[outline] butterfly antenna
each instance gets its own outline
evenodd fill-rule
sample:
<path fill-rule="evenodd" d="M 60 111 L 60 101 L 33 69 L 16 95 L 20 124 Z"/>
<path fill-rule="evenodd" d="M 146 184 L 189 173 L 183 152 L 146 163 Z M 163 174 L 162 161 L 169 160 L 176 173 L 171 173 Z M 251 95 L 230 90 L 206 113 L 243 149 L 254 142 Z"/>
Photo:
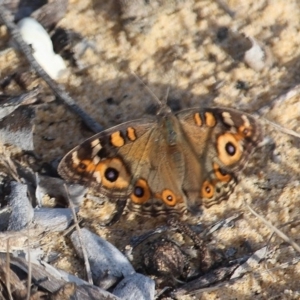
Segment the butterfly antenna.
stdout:
<path fill-rule="evenodd" d="M 167 106 L 167 101 L 169 96 L 170 88 L 171 87 L 168 87 L 166 93 L 165 97 L 163 98 L 162 102 L 164 106 Z"/>
<path fill-rule="evenodd" d="M 143 84 L 143 85 L 152 96 L 157 103 L 160 107 L 164 104 L 165 106 L 166 102 L 167 101 L 163 101 L 163 103 L 155 94 L 141 79 L 136 73 L 132 71 L 133 74 L 139 82 Z"/>

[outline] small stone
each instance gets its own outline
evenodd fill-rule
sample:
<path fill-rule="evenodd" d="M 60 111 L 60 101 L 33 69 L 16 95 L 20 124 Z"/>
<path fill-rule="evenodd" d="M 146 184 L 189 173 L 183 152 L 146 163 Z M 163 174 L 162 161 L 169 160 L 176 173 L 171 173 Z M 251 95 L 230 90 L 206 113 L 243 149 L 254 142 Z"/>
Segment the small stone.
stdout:
<path fill-rule="evenodd" d="M 173 242 L 166 240 L 160 241 L 155 241 L 144 255 L 144 264 L 148 273 L 156 275 L 169 275 L 176 278 L 183 274 L 185 269 L 187 260 L 185 255 L 177 245 Z"/>
<path fill-rule="evenodd" d="M 33 55 L 36 60 L 40 65 L 48 74 L 48 75 L 54 79 L 58 79 L 66 68 L 66 66 L 63 60 L 60 55 L 55 54 L 53 51 L 53 46 L 50 37 L 42 25 L 32 18 L 25 18 L 18 22 L 18 26 L 23 39 L 26 43 L 32 47 L 33 51 Z"/>

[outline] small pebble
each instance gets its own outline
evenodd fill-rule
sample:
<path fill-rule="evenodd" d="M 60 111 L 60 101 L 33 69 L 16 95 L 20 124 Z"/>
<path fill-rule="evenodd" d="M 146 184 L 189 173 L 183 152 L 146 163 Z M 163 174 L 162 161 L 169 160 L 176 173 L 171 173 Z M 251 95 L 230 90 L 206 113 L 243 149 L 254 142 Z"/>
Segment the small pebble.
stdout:
<path fill-rule="evenodd" d="M 27 196 L 27 185 L 12 181 L 11 184 L 11 192 L 9 196 L 9 204 L 11 208 L 12 212 L 9 219 L 8 230 L 11 231 L 18 231 L 24 228 L 32 219 L 34 214 L 32 206 Z"/>
<path fill-rule="evenodd" d="M 48 75 L 54 79 L 58 79 L 66 68 L 66 66 L 61 56 L 54 53 L 53 49 L 53 45 L 50 37 L 42 25 L 32 18 L 25 18 L 18 22 L 18 26 L 21 34 L 24 41 L 32 47 L 33 51 L 33 56 L 44 70 L 48 73 Z"/>
<path fill-rule="evenodd" d="M 34 223 L 39 225 L 40 227 L 44 227 L 48 232 L 48 230 L 53 231 L 61 231 L 66 230 L 69 226 L 73 219 L 73 215 L 71 209 L 67 208 L 40 208 L 34 210 Z"/>
<path fill-rule="evenodd" d="M 155 289 L 155 284 L 153 280 L 143 275 L 138 273 L 134 273 L 134 274 L 128 276 L 123 279 L 116 287 L 113 292 L 113 294 L 119 297 L 124 300 L 130 300 L 134 299 L 145 300 L 150 300 L 154 299 Z"/>
<path fill-rule="evenodd" d="M 90 263 L 93 278 L 94 282 L 101 283 L 101 278 L 106 279 L 108 275 L 119 278 L 126 277 L 136 272 L 126 257 L 115 247 L 113 245 L 97 235 L 84 228 L 81 231 L 81 239 L 86 252 L 87 252 L 87 256 Z M 76 230 L 71 236 L 71 240 L 79 256 L 79 257 L 83 258 L 82 247 L 78 236 L 78 232 Z"/>

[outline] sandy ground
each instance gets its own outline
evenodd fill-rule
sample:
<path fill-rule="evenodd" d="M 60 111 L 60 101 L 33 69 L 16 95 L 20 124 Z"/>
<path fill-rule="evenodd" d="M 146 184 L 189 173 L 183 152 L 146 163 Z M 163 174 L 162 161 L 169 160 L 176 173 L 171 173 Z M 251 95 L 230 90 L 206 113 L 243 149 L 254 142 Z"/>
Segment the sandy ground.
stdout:
<path fill-rule="evenodd" d="M 120 2 L 74 0 L 69 3 L 68 13 L 58 25 L 78 32 L 95 45 L 96 51 L 90 48 L 81 59 L 88 68 L 79 74 L 71 73 L 59 81 L 82 108 L 106 128 L 132 119 L 141 118 L 150 112 L 155 112 L 153 97 L 133 75 L 133 71 L 141 78 L 159 99 L 165 97 L 169 87 L 169 103 L 173 109 L 200 106 L 228 106 L 252 113 L 300 83 L 300 4 L 298 0 L 224 1 L 234 16 L 225 11 L 216 1 L 166 1 L 146 11 L 137 7 L 131 9 Z M 264 118 L 271 120 L 286 128 L 300 132 L 300 94 L 270 108 L 258 121 L 263 125 L 265 136 L 270 140 L 269 145 L 259 149 L 252 161 L 242 175 L 240 183 L 229 200 L 205 210 L 198 221 L 207 226 L 238 212 L 243 212 L 243 217 L 232 227 L 223 228 L 212 235 L 213 246 L 222 249 L 234 248 L 243 255 L 247 243 L 253 252 L 266 244 L 271 236 L 271 230 L 248 211 L 245 201 L 257 212 L 297 242 L 299 241 L 299 226 L 296 221 L 299 217 L 300 185 L 299 178 L 300 140 L 284 133 L 266 122 Z M 196 296 L 197 299 L 298 299 L 300 295 L 299 283 L 300 277 L 299 263 L 289 264 L 299 254 L 275 235 L 269 242 L 271 249 L 277 245 L 277 250 L 270 254 L 266 262 L 236 282 Z M 90 134 L 82 125 L 78 118 L 63 105 L 52 102 L 43 106 L 39 109 L 35 132 L 36 152 L 47 162 L 62 156 Z M 128 243 L 130 236 L 139 234 L 153 225 L 153 220 L 129 220 L 104 230 L 87 222 L 96 231 L 121 247 Z M 247 44 L 245 36 L 253 38 L 260 42 L 267 55 L 260 70 L 247 64 L 243 58 L 243 47 Z M 10 73 L 16 68 L 26 68 L 26 64 L 17 52 L 12 50 L 5 56 L 0 57 L 1 77 Z M 64 238 L 59 237 L 60 245 L 51 247 L 63 250 L 65 254 L 56 265 L 80 274 L 80 267 L 71 260 L 72 253 Z M 91 220 L 95 220 L 95 215 L 89 215 L 89 202 L 81 214 Z M 231 36 L 242 44 L 228 42 L 225 26 Z M 126 22 L 126 18 L 134 14 L 135 22 Z M 8 37 L 2 26 L 1 36 Z M 277 143 L 273 152 L 270 142 Z M 282 227 L 285 223 L 293 221 L 292 225 Z M 45 136 L 53 139 L 46 141 Z"/>

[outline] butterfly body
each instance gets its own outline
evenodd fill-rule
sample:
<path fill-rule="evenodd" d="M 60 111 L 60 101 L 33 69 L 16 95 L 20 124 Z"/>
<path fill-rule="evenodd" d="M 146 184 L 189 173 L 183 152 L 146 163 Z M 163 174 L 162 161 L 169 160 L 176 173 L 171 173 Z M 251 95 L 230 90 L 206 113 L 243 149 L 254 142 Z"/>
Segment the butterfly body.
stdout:
<path fill-rule="evenodd" d="M 209 207 L 228 198 L 237 183 L 237 172 L 243 168 L 249 157 L 262 139 L 261 130 L 254 118 L 237 110 L 218 108 L 208 108 L 206 109 L 190 109 L 174 114 L 168 109 L 162 109 L 155 118 L 127 122 L 101 132 L 90 138 L 69 152 L 60 163 L 58 170 L 61 176 L 69 181 L 83 184 L 93 188 L 113 201 L 128 201 L 127 206 L 129 210 L 145 215 L 155 216 L 159 215 L 180 214 L 186 211 L 195 214 L 201 211 L 202 206 Z"/>

